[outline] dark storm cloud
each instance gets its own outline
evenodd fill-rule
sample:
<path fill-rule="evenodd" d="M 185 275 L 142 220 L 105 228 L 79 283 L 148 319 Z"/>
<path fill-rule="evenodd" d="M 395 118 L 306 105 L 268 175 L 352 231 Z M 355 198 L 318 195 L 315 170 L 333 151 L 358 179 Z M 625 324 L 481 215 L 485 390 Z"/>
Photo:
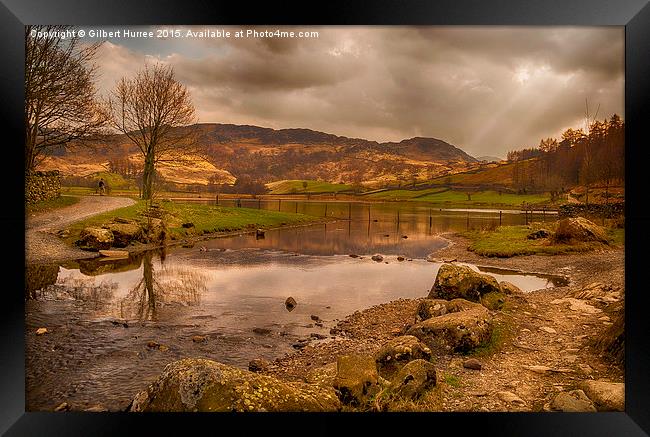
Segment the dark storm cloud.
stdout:
<path fill-rule="evenodd" d="M 178 77 L 190 88 L 200 121 L 263 125 L 277 128 L 304 127 L 336 134 L 382 141 L 397 140 L 414 136 L 430 136 L 444 139 L 475 155 L 504 155 L 509 149 L 536 145 L 542 137 L 557 136 L 566 127 L 581 127 L 587 98 L 592 116 L 600 104 L 599 118 L 623 112 L 624 58 L 624 36 L 622 28 L 505 27 L 296 27 L 281 30 L 317 30 L 320 37 L 311 39 L 246 38 L 186 40 L 176 42 L 172 54 L 140 50 L 137 44 L 108 44 L 102 50 L 102 70 L 105 74 L 104 90 L 110 88 L 111 80 L 134 71 L 145 62 L 159 61 L 173 64 Z"/>

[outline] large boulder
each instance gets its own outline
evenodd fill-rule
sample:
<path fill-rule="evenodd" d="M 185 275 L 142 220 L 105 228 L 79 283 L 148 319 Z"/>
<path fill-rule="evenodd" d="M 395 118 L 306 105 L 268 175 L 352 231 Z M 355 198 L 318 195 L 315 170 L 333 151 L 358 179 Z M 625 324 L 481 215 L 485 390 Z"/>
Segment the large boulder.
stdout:
<path fill-rule="evenodd" d="M 381 374 L 390 374 L 397 370 L 408 362 L 418 359 L 422 359 L 429 360 L 431 356 L 431 350 L 415 336 L 407 335 L 394 338 L 385 343 L 375 355 L 375 360 Z"/>
<path fill-rule="evenodd" d="M 448 300 L 460 298 L 476 302 L 479 302 L 482 295 L 492 292 L 500 292 L 501 290 L 498 282 L 493 276 L 476 272 L 467 266 L 449 263 L 445 263 L 440 266 L 435 282 L 428 296 L 431 299 L 443 299 Z"/>
<path fill-rule="evenodd" d="M 136 395 L 129 409 L 134 412 L 200 412 L 263 411 L 275 412 L 294 411 L 339 411 L 340 404 L 333 389 L 323 386 L 281 381 L 273 377 L 254 373 L 209 360 L 189 358 L 168 364 L 159 378 L 144 391 Z"/>
<path fill-rule="evenodd" d="M 466 352 L 485 343 L 491 338 L 492 328 L 491 317 L 488 311 L 483 305 L 460 299 L 453 299 L 447 306 L 447 313 L 439 316 L 433 317 L 415 324 L 409 328 L 406 334 L 415 336 L 427 345 L 433 353 Z"/>
<path fill-rule="evenodd" d="M 624 411 L 625 407 L 625 387 L 624 383 L 615 383 L 603 381 L 585 380 L 579 386 L 593 403 L 598 411 Z"/>
<path fill-rule="evenodd" d="M 336 391 L 339 398 L 343 403 L 355 406 L 363 405 L 374 395 L 378 393 L 380 389 L 379 382 L 379 377 L 374 357 L 367 355 L 354 354 L 350 355 L 342 356 L 337 359 L 337 373 L 332 385 Z"/>
<path fill-rule="evenodd" d="M 583 241 L 598 241 L 604 243 L 608 243 L 608 238 L 603 228 L 596 224 L 582 217 L 578 217 L 574 218 L 567 218 L 559 220 L 557 224 L 556 230 L 553 236 L 553 240 L 560 242 Z"/>
<path fill-rule="evenodd" d="M 123 248 L 129 245 L 133 241 L 138 241 L 142 239 L 143 234 L 143 230 L 138 224 L 129 222 L 119 221 L 121 222 L 113 222 L 105 225 L 102 227 L 109 230 L 112 232 L 114 239 L 113 246 Z"/>
<path fill-rule="evenodd" d="M 422 359 L 418 359 L 409 362 L 403 367 L 399 371 L 391 381 L 391 390 L 393 394 L 402 398 L 410 399 L 414 400 L 418 398 L 428 389 L 436 386 L 436 371 L 435 366 L 431 363 Z"/>
<path fill-rule="evenodd" d="M 505 281 L 501 281 L 499 284 L 503 293 L 507 295 L 521 294 L 522 292 L 520 288 L 513 284 L 509 282 Z"/>
<path fill-rule="evenodd" d="M 108 249 L 114 244 L 114 236 L 110 230 L 97 227 L 86 227 L 81 231 L 79 241 L 78 239 L 77 244 L 81 249 L 95 251 Z"/>

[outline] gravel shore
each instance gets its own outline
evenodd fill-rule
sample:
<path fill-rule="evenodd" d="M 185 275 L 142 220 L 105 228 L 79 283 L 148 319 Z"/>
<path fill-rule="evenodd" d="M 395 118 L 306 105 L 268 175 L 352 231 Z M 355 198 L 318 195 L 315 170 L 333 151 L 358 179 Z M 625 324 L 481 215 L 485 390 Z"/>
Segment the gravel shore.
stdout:
<path fill-rule="evenodd" d="M 585 301 L 595 311 L 587 313 L 579 308 L 570 308 L 565 299 L 573 296 L 596 282 L 610 290 L 623 290 L 624 272 L 624 249 L 618 248 L 577 254 L 550 256 L 527 256 L 502 259 L 481 257 L 467 250 L 469 240 L 452 233 L 445 235 L 452 243 L 431 256 L 441 259 L 533 272 L 562 275 L 570 279 L 569 285 L 510 296 L 503 310 L 491 311 L 502 338 L 494 349 L 474 356 L 483 365 L 480 371 L 463 368 L 463 362 L 469 357 L 458 354 L 438 357 L 435 363 L 439 374 L 442 411 L 547 411 L 556 393 L 574 389 L 583 380 L 606 380 L 612 382 L 624 382 L 624 369 L 597 353 L 590 343 L 591 339 L 606 330 L 611 324 L 609 304 Z M 340 331 L 330 340 L 311 344 L 297 352 L 276 360 L 264 372 L 289 381 L 305 381 L 310 372 L 320 367 L 335 365 L 337 357 L 353 353 L 373 354 L 388 340 L 404 333 L 404 326 L 414 322 L 417 305 L 421 299 L 400 299 L 354 313 L 339 322 L 335 329 Z"/>

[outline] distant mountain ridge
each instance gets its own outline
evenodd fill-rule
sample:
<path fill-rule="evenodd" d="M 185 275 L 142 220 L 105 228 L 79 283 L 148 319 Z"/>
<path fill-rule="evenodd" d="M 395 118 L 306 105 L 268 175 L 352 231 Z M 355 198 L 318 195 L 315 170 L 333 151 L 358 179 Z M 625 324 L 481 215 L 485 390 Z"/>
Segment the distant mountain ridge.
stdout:
<path fill-rule="evenodd" d="M 370 186 L 380 186 L 425 180 L 470 169 L 478 165 L 478 160 L 452 144 L 436 138 L 416 137 L 396 142 L 380 142 L 357 138 L 351 138 L 303 128 L 275 129 L 250 125 L 201 123 L 177 129 L 190 130 L 196 142 L 204 148 L 210 166 L 203 167 L 196 179 L 196 183 L 231 183 L 235 179 L 243 177 L 265 183 L 291 179 L 311 179 L 339 183 L 360 183 Z M 93 152 L 80 149 L 73 152 L 62 152 L 45 163 L 44 168 L 64 168 L 65 173 L 79 175 L 81 171 L 88 175 L 93 167 L 100 171 L 110 167 L 109 163 L 118 160 L 137 161 L 139 152 L 124 135 L 109 135 L 97 141 Z M 163 176 L 166 180 L 188 183 L 191 169 L 185 168 L 182 178 L 176 176 L 172 167 L 165 169 Z"/>
<path fill-rule="evenodd" d="M 274 146 L 292 144 L 315 145 L 334 145 L 356 147 L 365 147 L 379 150 L 383 152 L 392 152 L 413 153 L 417 155 L 418 159 L 441 160 L 455 159 L 470 162 L 477 162 L 477 159 L 471 156 L 459 148 L 439 139 L 424 137 L 416 137 L 396 142 L 385 142 L 381 143 L 365 139 L 345 137 L 304 128 L 275 129 L 248 125 L 242 125 L 211 123 L 202 123 L 191 126 L 199 129 L 206 135 L 210 135 L 212 139 L 222 143 L 228 143 L 256 139 L 259 144 L 274 145 Z"/>

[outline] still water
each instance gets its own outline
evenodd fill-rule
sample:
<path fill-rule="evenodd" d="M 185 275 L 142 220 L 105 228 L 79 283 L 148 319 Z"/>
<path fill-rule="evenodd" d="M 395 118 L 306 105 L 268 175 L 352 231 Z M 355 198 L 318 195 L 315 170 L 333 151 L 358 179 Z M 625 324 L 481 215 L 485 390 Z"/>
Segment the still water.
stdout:
<path fill-rule="evenodd" d="M 83 409 L 99 404 L 111 410 L 124 409 L 136 393 L 156 378 L 166 364 L 184 357 L 204 357 L 244 368 L 254 358 L 273 359 L 295 350 L 292 345 L 302 338 L 318 334 L 328 337 L 317 341 L 333 341 L 328 332 L 339 320 L 355 311 L 399 298 L 416 298 L 426 296 L 434 281 L 440 264 L 425 261 L 425 256 L 447 244 L 439 233 L 466 227 L 467 214 L 450 211 L 438 211 L 430 221 L 428 209 L 401 210 L 398 224 L 394 208 L 383 211 L 373 206 L 370 220 L 358 218 L 298 228 L 267 231 L 263 239 L 247 234 L 200 242 L 193 247 L 143 253 L 118 261 L 82 260 L 61 265 L 32 266 L 27 270 L 26 335 L 27 410 L 50 410 L 65 401 L 75 409 Z M 488 272 L 501 280 L 506 279 L 526 291 L 554 286 L 554 278 L 500 271 Z M 499 220 L 498 213 L 481 212 L 470 218 L 475 227 Z M 294 310 L 288 311 L 284 303 L 289 295 L 298 302 Z M 33 333 L 40 327 L 47 327 L 49 333 L 38 337 Z M 376 262 L 369 258 L 374 253 L 384 254 L 384 261 Z M 322 319 L 322 326 L 315 325 L 312 314 Z M 203 336 L 203 341 L 192 341 L 195 336 Z"/>

